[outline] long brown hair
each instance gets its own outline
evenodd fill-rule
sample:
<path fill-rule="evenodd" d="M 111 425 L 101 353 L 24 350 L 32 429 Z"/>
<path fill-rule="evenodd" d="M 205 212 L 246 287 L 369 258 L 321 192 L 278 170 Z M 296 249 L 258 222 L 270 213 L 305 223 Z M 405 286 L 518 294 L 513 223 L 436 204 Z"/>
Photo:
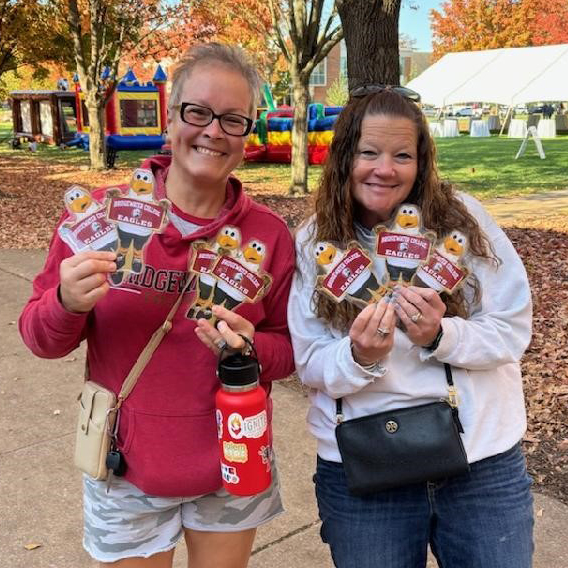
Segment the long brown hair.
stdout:
<path fill-rule="evenodd" d="M 354 158 L 361 133 L 362 120 L 368 115 L 384 115 L 409 119 L 414 123 L 418 136 L 418 173 L 413 187 L 405 202 L 413 203 L 421 207 L 423 226 L 436 232 L 440 236 L 456 228 L 468 236 L 470 254 L 497 261 L 493 249 L 477 222 L 456 195 L 452 185 L 440 181 L 436 164 L 436 151 L 426 118 L 416 104 L 390 89 L 358 98 L 351 98 L 337 119 L 329 153 L 315 197 L 315 222 L 314 241 L 335 241 L 345 245 L 356 238 L 354 224 L 356 213 L 351 177 Z M 344 301 L 339 305 L 329 298 L 316 292 L 314 296 L 316 314 L 338 329 L 348 329 L 360 309 Z M 440 295 L 447 307 L 446 315 L 467 317 L 468 309 L 463 290 L 459 290 L 452 295 L 444 294 Z M 468 285 L 472 287 L 474 301 L 478 301 L 482 294 L 478 282 L 474 275 L 468 279 Z"/>

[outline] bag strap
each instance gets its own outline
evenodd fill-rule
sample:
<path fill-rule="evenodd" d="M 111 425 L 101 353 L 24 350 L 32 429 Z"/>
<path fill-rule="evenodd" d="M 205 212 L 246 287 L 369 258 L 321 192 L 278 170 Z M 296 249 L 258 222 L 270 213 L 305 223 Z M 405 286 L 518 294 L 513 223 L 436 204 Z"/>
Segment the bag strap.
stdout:
<path fill-rule="evenodd" d="M 195 275 L 189 277 L 177 299 L 171 308 L 165 320 L 153 334 L 149 341 L 140 354 L 124 381 L 120 390 L 114 410 L 118 410 L 124 401 L 129 395 L 136 384 L 139 377 L 164 337 L 172 328 L 172 321 L 182 301 L 184 295 L 195 280 Z M 89 378 L 89 366 L 87 359 L 86 364 L 86 377 Z"/>
<path fill-rule="evenodd" d="M 448 402 L 452 408 L 458 408 L 458 399 L 457 390 L 454 384 L 452 374 L 451 367 L 448 363 L 444 363 L 445 374 L 448 385 Z"/>
<path fill-rule="evenodd" d="M 141 353 L 124 381 L 117 399 L 117 408 L 120 408 L 121 404 L 129 395 L 133 389 L 139 377 L 164 337 L 172 328 L 172 321 L 180 305 L 184 295 L 195 279 L 195 276 L 189 278 L 176 301 L 171 308 L 164 322 L 154 333 Z"/>
<path fill-rule="evenodd" d="M 452 409 L 452 412 L 457 425 L 460 432 L 464 432 L 461 423 L 459 419 L 457 390 L 454 383 L 450 364 L 444 363 L 445 376 L 448 386 L 448 403 Z M 342 410 L 342 398 L 338 398 L 336 401 L 336 423 L 339 424 L 343 422 L 344 416 Z"/>

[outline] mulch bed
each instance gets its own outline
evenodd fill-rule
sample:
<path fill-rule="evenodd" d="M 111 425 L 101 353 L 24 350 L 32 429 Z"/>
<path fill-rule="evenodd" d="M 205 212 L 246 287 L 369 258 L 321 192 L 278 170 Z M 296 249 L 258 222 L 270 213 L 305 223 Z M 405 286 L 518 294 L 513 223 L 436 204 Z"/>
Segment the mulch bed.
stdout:
<path fill-rule="evenodd" d="M 529 426 L 524 444 L 527 455 L 529 470 L 535 479 L 535 488 L 568 504 L 568 228 L 566 220 L 532 219 L 523 222 L 524 226 L 505 228 L 507 233 L 525 263 L 533 293 L 534 311 L 533 339 L 522 361 Z M 62 210 L 62 193 L 74 182 L 88 188 L 119 183 L 128 178 L 131 170 L 118 170 L 102 173 L 81 172 L 78 179 L 77 170 L 63 165 L 46 165 L 26 155 L 16 158 L 2 158 L 0 162 L 0 248 L 33 249 L 48 247 L 52 230 Z M 311 207 L 311 198 L 292 198 L 264 192 L 256 198 L 281 214 L 290 227 L 294 228 L 308 213 Z M 305 392 L 296 377 L 283 381 L 286 386 Z"/>

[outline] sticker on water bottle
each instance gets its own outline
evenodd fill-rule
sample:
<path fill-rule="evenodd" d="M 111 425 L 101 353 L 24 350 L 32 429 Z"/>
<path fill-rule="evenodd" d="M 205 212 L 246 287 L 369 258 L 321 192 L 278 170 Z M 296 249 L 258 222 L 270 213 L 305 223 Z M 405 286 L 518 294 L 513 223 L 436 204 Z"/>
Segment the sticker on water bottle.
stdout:
<path fill-rule="evenodd" d="M 266 465 L 266 471 L 270 473 L 271 469 L 272 450 L 271 446 L 263 446 L 258 450 L 258 455 L 260 456 L 262 464 Z"/>
<path fill-rule="evenodd" d="M 216 409 L 216 419 L 218 438 L 222 440 L 223 432 L 223 415 L 220 409 Z"/>
<path fill-rule="evenodd" d="M 235 467 L 231 466 L 221 463 L 221 469 L 222 477 L 225 482 L 229 484 L 237 484 L 240 482 L 240 478 L 239 478 Z"/>
<path fill-rule="evenodd" d="M 229 461 L 239 463 L 246 463 L 248 460 L 248 449 L 246 444 L 238 444 L 231 442 L 223 441 L 223 456 Z"/>
<path fill-rule="evenodd" d="M 267 417 L 266 410 L 262 410 L 259 414 L 244 418 L 238 413 L 233 413 L 228 417 L 227 424 L 228 430 L 231 436 L 236 439 L 239 439 L 243 437 L 256 439 L 261 437 L 265 432 L 267 428 Z"/>

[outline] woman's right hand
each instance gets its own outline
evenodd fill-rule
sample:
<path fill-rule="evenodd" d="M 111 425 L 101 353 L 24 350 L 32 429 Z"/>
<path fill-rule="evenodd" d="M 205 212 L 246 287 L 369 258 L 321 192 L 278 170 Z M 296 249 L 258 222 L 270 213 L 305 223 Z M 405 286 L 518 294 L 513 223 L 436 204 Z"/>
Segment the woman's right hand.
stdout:
<path fill-rule="evenodd" d="M 354 360 L 361 365 L 369 365 L 381 360 L 390 352 L 393 346 L 396 320 L 393 304 L 383 297 L 378 303 L 369 305 L 363 309 L 354 321 L 349 332 Z"/>
<path fill-rule="evenodd" d="M 99 251 L 86 251 L 65 259 L 60 264 L 60 294 L 61 302 L 67 311 L 79 313 L 89 312 L 101 298 L 105 296 L 110 287 L 107 281 L 107 274 L 116 271 L 115 252 Z"/>

